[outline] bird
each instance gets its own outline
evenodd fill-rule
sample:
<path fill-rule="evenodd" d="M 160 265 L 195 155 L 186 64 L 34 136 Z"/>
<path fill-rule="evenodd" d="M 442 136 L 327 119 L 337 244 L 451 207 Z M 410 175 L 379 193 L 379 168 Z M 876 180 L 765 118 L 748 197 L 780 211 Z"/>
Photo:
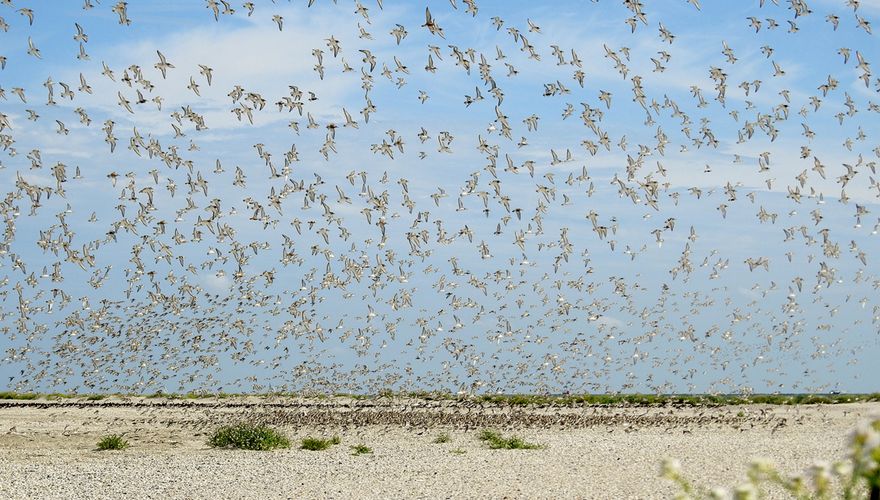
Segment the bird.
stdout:
<path fill-rule="evenodd" d="M 730 24 L 689 0 L 680 8 L 628 0 L 616 6 L 595 2 L 572 5 L 570 13 L 591 35 L 512 4 L 483 16 L 472 0 L 424 6 L 420 4 L 385 10 L 382 2 L 293 2 L 274 13 L 247 3 L 208 0 L 192 13 L 169 19 L 161 33 L 132 26 L 131 14 L 149 23 L 162 13 L 157 5 L 109 2 L 110 19 L 95 15 L 102 3 L 86 0 L 69 17 L 16 8 L 37 30 L 0 19 L 9 52 L 0 121 L 0 324 L 10 388 L 144 393 L 175 386 L 190 390 L 371 392 L 433 388 L 463 396 L 453 404 L 481 406 L 493 392 L 623 392 L 812 391 L 871 372 L 857 353 L 870 351 L 870 326 L 880 322 L 871 257 L 880 223 L 873 211 L 880 193 L 876 138 L 878 105 L 869 9 L 850 1 L 854 14 L 793 0 L 784 18 L 769 4 Z M 529 423 L 592 422 L 596 416 L 526 413 Z M 385 414 L 366 407 L 344 417 L 351 426 Z M 493 418 L 412 414 L 406 418 L 499 422 Z M 154 50 L 162 80 L 153 82 L 143 59 Z M 648 414 L 627 422 L 626 433 L 657 423 Z M 690 432 L 686 417 L 664 416 L 662 421 Z M 845 360 L 858 368 L 834 371 L 830 360 Z M 284 17 L 298 22 L 283 34 Z M 304 418 L 328 418 L 309 408 Z"/>
<path fill-rule="evenodd" d="M 88 42 L 88 36 L 83 29 L 78 23 L 74 23 L 76 31 L 76 34 L 72 37 L 75 41 L 83 43 Z"/>
<path fill-rule="evenodd" d="M 28 24 L 32 26 L 34 21 L 34 12 L 32 9 L 28 8 L 21 8 L 17 10 L 17 12 L 28 19 Z"/>
<path fill-rule="evenodd" d="M 425 23 L 421 26 L 427 28 L 432 35 L 440 36 L 441 38 L 445 38 L 442 28 L 438 25 L 437 25 L 432 16 L 428 7 L 425 7 Z"/>
<path fill-rule="evenodd" d="M 172 64 L 167 62 L 166 58 L 161 52 L 157 50 L 157 53 L 159 58 L 159 62 L 154 65 L 155 68 L 159 69 L 164 80 L 167 76 L 167 70 L 176 67 Z"/>
<path fill-rule="evenodd" d="M 205 65 L 199 64 L 200 72 L 205 78 L 209 86 L 211 85 L 213 76 L 213 69 L 210 67 Z"/>
<path fill-rule="evenodd" d="M 31 37 L 28 37 L 28 48 L 27 53 L 32 56 L 36 58 L 40 59 L 42 58 L 40 50 L 35 46 Z"/>

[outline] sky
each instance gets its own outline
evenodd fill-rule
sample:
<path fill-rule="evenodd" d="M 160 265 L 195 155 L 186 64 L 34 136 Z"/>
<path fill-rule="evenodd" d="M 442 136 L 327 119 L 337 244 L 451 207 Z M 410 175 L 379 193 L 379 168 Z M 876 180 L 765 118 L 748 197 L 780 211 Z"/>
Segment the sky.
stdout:
<path fill-rule="evenodd" d="M 880 390 L 880 311 L 878 278 L 880 81 L 872 69 L 879 53 L 875 29 L 880 1 L 745 1 L 583 2 L 329 0 L 254 2 L 252 13 L 238 1 L 212 11 L 212 2 L 133 1 L 92 2 L 0 2 L 0 212 L 5 220 L 0 255 L 0 389 L 79 392 L 294 391 L 375 393 L 384 390 L 433 390 L 453 392 L 867 392 Z M 443 37 L 428 29 L 426 6 Z M 162 75 L 159 52 L 170 65 Z"/>

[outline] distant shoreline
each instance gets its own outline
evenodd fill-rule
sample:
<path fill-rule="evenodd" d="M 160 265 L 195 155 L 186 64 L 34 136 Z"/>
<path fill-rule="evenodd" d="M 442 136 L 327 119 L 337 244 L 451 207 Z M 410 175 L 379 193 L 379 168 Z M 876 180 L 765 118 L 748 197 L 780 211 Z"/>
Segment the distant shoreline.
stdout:
<path fill-rule="evenodd" d="M 544 395 L 538 394 L 494 394 L 461 396 L 448 393 L 417 392 L 365 394 L 259 393 L 210 393 L 206 392 L 131 394 L 101 393 L 36 393 L 0 392 L 0 405 L 4 401 L 69 400 L 100 401 L 111 399 L 162 399 L 173 400 L 260 399 L 264 400 L 287 399 L 322 400 L 337 399 L 360 400 L 413 400 L 470 402 L 503 406 L 667 406 L 719 406 L 761 404 L 777 405 L 833 404 L 880 402 L 880 392 L 870 393 L 811 393 L 789 394 L 753 394 L 749 395 L 733 394 L 565 394 Z"/>

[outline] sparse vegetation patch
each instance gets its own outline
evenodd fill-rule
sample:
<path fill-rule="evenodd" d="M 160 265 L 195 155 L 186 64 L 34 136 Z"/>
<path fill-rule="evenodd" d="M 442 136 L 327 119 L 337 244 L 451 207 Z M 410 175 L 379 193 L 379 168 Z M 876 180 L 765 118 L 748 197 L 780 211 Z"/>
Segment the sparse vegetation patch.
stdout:
<path fill-rule="evenodd" d="M 353 450 L 353 455 L 369 454 L 373 453 L 372 449 L 363 444 L 359 444 L 357 445 L 351 446 L 352 452 Z"/>
<path fill-rule="evenodd" d="M 446 433 L 441 433 L 435 438 L 433 442 L 436 444 L 440 444 L 447 443 L 450 441 L 450 436 Z"/>
<path fill-rule="evenodd" d="M 480 440 L 485 442 L 489 445 L 490 449 L 537 449 L 541 447 L 537 444 L 529 443 L 516 436 L 504 437 L 492 430 L 484 430 L 480 435 Z"/>
<path fill-rule="evenodd" d="M 327 449 L 333 445 L 339 444 L 341 440 L 338 436 L 334 436 L 328 439 L 322 438 L 307 437 L 302 440 L 300 448 L 305 450 L 314 451 L 319 451 Z"/>
<path fill-rule="evenodd" d="M 243 422 L 233 425 L 220 427 L 210 437 L 208 443 L 213 447 L 264 451 L 279 448 L 290 448 L 289 439 L 282 433 L 265 425 Z"/>
<path fill-rule="evenodd" d="M 123 436 L 119 434 L 111 434 L 113 435 L 104 436 L 97 444 L 97 449 L 101 451 L 112 450 L 122 450 L 128 447 L 129 443 L 125 440 Z"/>

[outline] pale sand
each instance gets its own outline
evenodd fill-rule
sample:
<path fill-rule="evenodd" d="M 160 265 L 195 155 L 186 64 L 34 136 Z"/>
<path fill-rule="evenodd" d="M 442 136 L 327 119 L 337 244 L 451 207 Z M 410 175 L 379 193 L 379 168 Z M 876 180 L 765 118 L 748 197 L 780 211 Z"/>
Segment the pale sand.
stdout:
<path fill-rule="evenodd" d="M 368 401 L 298 399 L 272 400 L 241 398 L 219 400 L 177 401 L 114 398 L 102 401 L 0 401 L 0 498 L 261 498 L 671 498 L 676 488 L 657 476 L 663 457 L 678 457 L 686 474 L 702 484 L 732 486 L 744 480 L 746 463 L 754 457 L 768 457 L 787 472 L 798 472 L 818 459 L 835 460 L 845 456 L 848 433 L 859 419 L 880 413 L 880 403 L 821 406 L 748 406 L 691 409 L 601 408 L 574 409 L 467 407 L 455 403 L 412 400 Z M 257 452 L 210 449 L 206 444 L 207 433 L 221 423 L 256 417 L 279 425 L 296 445 L 288 450 Z M 544 446 L 538 450 L 491 450 L 478 440 L 479 430 L 490 426 Z M 303 436 L 341 436 L 342 444 L 318 453 L 295 448 Z M 122 452 L 94 451 L 99 437 L 110 432 L 124 432 L 132 447 Z M 350 446 L 362 442 L 373 449 L 374 454 L 352 456 Z M 449 433 L 451 441 L 442 445 L 431 442 L 441 432 Z"/>

